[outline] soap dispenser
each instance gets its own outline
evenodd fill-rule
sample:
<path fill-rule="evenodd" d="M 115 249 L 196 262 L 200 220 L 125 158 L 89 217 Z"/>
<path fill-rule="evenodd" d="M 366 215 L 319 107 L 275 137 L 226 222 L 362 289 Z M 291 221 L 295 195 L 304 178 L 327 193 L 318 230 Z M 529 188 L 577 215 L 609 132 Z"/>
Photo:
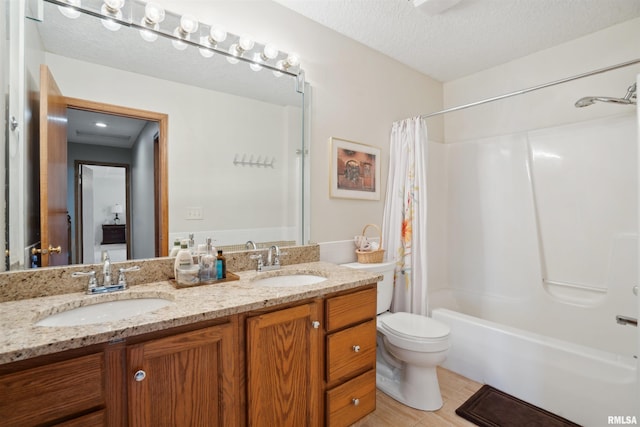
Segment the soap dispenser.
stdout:
<path fill-rule="evenodd" d="M 212 246 L 212 242 L 211 238 L 207 238 L 206 241 L 204 253 L 200 257 L 199 263 L 200 267 L 199 273 L 201 282 L 206 282 L 216 280 L 217 276 L 217 260 Z"/>

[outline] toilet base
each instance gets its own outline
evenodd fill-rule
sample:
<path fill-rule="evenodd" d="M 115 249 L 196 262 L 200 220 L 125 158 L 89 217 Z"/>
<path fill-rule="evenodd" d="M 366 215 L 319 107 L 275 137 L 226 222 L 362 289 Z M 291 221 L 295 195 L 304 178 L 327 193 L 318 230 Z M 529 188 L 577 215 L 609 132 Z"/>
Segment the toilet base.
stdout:
<path fill-rule="evenodd" d="M 376 386 L 383 392 L 401 403 L 416 409 L 424 411 L 435 411 L 441 408 L 443 404 L 437 376 L 436 367 L 430 368 L 411 366 L 404 363 L 402 368 L 392 367 L 378 360 L 376 372 Z"/>

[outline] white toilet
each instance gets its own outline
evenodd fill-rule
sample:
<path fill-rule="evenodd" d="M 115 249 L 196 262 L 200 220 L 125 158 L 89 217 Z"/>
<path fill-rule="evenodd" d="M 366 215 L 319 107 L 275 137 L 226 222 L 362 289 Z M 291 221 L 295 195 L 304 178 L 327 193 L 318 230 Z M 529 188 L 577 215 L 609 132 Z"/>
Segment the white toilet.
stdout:
<path fill-rule="evenodd" d="M 377 329 L 378 333 L 377 344 L 376 385 L 382 391 L 407 406 L 426 411 L 433 411 L 442 407 L 442 400 L 435 368 L 444 361 L 448 353 L 450 327 L 433 319 L 420 315 L 402 312 L 390 313 L 389 311 L 393 295 L 394 262 L 371 264 L 355 263 L 343 264 L 343 266 L 383 275 L 383 280 L 378 283 L 377 292 Z"/>

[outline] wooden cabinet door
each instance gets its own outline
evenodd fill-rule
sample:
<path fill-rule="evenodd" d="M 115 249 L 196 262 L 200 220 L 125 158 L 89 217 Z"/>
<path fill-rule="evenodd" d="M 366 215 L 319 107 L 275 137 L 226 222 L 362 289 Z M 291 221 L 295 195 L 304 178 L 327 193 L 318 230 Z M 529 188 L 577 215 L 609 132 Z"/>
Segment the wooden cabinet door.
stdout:
<path fill-rule="evenodd" d="M 272 426 L 321 426 L 321 371 L 320 358 L 322 331 L 319 324 L 320 315 L 319 304 L 315 302 L 248 318 L 246 323 L 247 343 L 246 347 L 248 426 Z"/>
<path fill-rule="evenodd" d="M 237 347 L 234 323 L 229 323 L 129 346 L 127 350 L 128 400 L 129 426 L 236 426 L 239 420 L 238 405 L 239 400 L 236 357 Z"/>

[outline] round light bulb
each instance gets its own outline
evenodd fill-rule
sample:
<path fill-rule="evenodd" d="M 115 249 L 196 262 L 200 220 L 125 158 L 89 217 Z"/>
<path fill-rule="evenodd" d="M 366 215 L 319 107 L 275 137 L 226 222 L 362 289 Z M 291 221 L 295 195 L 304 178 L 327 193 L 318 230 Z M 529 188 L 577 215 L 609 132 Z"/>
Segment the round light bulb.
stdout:
<path fill-rule="evenodd" d="M 201 47 L 200 46 L 199 51 L 201 55 L 202 56 L 206 58 L 211 58 L 214 54 L 213 50 L 208 49 L 205 47 Z M 200 44 L 204 46 L 210 46 L 212 47 L 208 37 L 207 36 L 204 36 L 200 37 Z"/>
<path fill-rule="evenodd" d="M 73 19 L 77 19 L 81 14 L 81 12 L 71 8 L 71 7 L 58 6 L 58 9 L 62 15 L 68 18 Z M 64 2 L 72 6 L 81 7 L 81 0 L 64 0 Z"/>
<path fill-rule="evenodd" d="M 165 11 L 162 7 L 155 3 L 147 3 L 145 7 L 145 20 L 150 24 L 157 24 L 161 22 L 165 19 Z"/>
<path fill-rule="evenodd" d="M 190 34 L 195 32 L 198 28 L 199 24 L 197 20 L 197 19 L 192 16 L 188 15 L 183 15 L 180 20 L 180 27 L 183 32 L 187 34 Z"/>
<path fill-rule="evenodd" d="M 271 44 L 267 44 L 264 46 L 263 53 L 264 57 L 268 59 L 273 59 L 277 57 L 279 53 L 278 49 L 275 45 Z"/>
<path fill-rule="evenodd" d="M 229 47 L 228 52 L 228 53 L 233 56 L 227 56 L 226 58 L 229 63 L 234 64 L 236 64 L 240 61 L 237 59 L 238 53 L 238 49 L 237 51 L 238 46 L 237 44 L 233 44 Z"/>
<path fill-rule="evenodd" d="M 259 71 L 263 68 L 259 63 L 263 61 L 262 60 L 261 56 L 259 53 L 255 53 L 252 58 L 253 62 L 249 64 L 250 68 L 254 71 Z"/>
<path fill-rule="evenodd" d="M 300 63 L 299 56 L 295 53 L 290 53 L 287 58 L 286 62 L 288 66 L 293 67 L 295 67 L 299 65 Z"/>
<path fill-rule="evenodd" d="M 210 30 L 210 34 L 209 34 L 211 39 L 218 43 L 222 42 L 226 39 L 227 35 L 227 34 L 226 30 L 220 27 L 212 27 Z"/>
<path fill-rule="evenodd" d="M 240 37 L 238 44 L 243 51 L 247 51 L 251 50 L 254 46 L 254 42 L 251 37 L 247 35 L 244 35 Z"/>

